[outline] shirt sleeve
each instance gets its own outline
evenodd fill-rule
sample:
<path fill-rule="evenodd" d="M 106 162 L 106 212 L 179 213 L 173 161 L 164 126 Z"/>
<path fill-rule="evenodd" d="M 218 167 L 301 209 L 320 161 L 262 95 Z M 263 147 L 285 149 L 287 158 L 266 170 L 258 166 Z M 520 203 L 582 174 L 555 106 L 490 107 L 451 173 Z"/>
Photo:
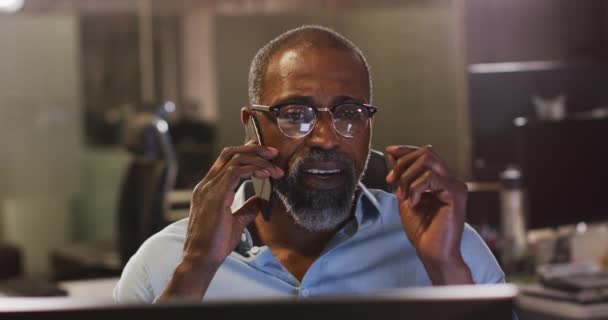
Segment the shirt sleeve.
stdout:
<path fill-rule="evenodd" d="M 136 254 L 128 262 L 123 271 L 120 279 L 113 291 L 113 297 L 115 302 L 120 304 L 129 303 L 152 303 L 155 299 L 148 273 L 140 255 Z"/>
<path fill-rule="evenodd" d="M 156 298 L 165 288 L 181 258 L 182 254 L 188 219 L 182 219 L 168 226 L 145 241 L 125 266 L 120 279 L 114 290 L 114 300 L 118 303 L 153 303 Z"/>
<path fill-rule="evenodd" d="M 505 283 L 505 275 L 493 254 L 479 235 L 472 227 L 465 223 L 465 226 L 461 243 L 461 251 L 464 259 L 471 272 L 473 279 L 476 284 L 490 284 Z"/>

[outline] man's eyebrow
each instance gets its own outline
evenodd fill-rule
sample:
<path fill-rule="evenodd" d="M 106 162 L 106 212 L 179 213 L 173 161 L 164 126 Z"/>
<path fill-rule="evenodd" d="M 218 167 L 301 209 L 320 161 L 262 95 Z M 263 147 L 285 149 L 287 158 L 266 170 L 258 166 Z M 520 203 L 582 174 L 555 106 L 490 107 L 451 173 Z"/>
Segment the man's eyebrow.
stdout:
<path fill-rule="evenodd" d="M 333 98 L 332 101 L 332 105 L 335 105 L 347 102 L 351 102 L 364 103 L 364 100 L 350 96 L 342 95 L 343 96 L 338 96 Z"/>
<path fill-rule="evenodd" d="M 304 104 L 312 106 L 316 106 L 315 102 L 313 97 L 311 96 L 291 95 L 293 96 L 287 96 L 280 99 L 272 105 L 280 105 L 290 103 Z M 357 98 L 350 96 L 345 95 L 337 96 L 331 99 L 331 104 L 332 106 L 347 102 L 365 103 L 364 99 Z"/>

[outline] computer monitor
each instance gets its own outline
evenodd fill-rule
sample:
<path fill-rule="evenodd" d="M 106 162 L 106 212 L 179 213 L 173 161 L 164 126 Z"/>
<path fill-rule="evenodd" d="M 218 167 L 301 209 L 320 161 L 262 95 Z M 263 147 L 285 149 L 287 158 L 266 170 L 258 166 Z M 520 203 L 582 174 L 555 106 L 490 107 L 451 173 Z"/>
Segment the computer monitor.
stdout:
<path fill-rule="evenodd" d="M 512 319 L 513 301 L 517 291 L 515 285 L 489 285 L 412 288 L 385 292 L 370 296 L 354 296 L 298 300 L 264 300 L 254 297 L 248 302 L 216 302 L 198 303 L 176 302 L 151 305 L 113 305 L 106 302 L 96 304 L 90 301 L 74 300 L 67 298 L 0 298 L 0 318 L 15 319 L 144 319 L 148 320 L 163 319 L 281 319 L 347 319 L 351 320 L 362 319 L 388 320 L 395 319 L 490 319 L 494 320 Z"/>
<path fill-rule="evenodd" d="M 517 128 L 520 164 L 522 168 L 527 199 L 528 227 L 533 229 L 585 222 L 595 222 L 608 219 L 608 207 L 606 200 L 608 193 L 608 119 L 570 119 L 559 121 L 543 121 L 529 122 L 525 125 Z"/>

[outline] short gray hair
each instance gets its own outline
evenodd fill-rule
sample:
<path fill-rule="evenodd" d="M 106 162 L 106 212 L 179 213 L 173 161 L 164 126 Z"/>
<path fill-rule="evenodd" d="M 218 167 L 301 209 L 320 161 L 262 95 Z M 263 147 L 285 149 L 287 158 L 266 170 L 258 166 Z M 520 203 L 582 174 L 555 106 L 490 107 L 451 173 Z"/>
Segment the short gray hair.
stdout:
<path fill-rule="evenodd" d="M 280 35 L 269 42 L 260 49 L 252 60 L 248 80 L 248 92 L 250 104 L 260 104 L 261 99 L 264 88 L 263 82 L 268 65 L 273 55 L 283 48 L 308 46 L 322 48 L 327 48 L 350 51 L 356 54 L 362 62 L 366 70 L 369 83 L 369 95 L 371 103 L 372 91 L 372 82 L 370 68 L 363 54 L 359 48 L 346 38 L 335 31 L 325 27 L 312 25 L 306 25 L 288 31 Z M 325 41 L 318 41 L 319 37 Z"/>

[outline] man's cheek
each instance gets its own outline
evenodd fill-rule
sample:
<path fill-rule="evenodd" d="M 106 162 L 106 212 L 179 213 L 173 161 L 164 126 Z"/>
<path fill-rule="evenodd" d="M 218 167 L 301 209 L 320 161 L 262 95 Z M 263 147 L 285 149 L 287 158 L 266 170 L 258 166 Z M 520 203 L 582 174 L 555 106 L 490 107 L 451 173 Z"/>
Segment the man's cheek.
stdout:
<path fill-rule="evenodd" d="M 299 156 L 298 151 L 297 153 L 298 148 L 294 148 L 293 143 L 289 145 L 283 145 L 281 149 L 279 149 L 279 154 L 275 160 L 275 164 L 280 167 L 286 172 L 289 172 L 289 170 L 295 163 Z"/>

